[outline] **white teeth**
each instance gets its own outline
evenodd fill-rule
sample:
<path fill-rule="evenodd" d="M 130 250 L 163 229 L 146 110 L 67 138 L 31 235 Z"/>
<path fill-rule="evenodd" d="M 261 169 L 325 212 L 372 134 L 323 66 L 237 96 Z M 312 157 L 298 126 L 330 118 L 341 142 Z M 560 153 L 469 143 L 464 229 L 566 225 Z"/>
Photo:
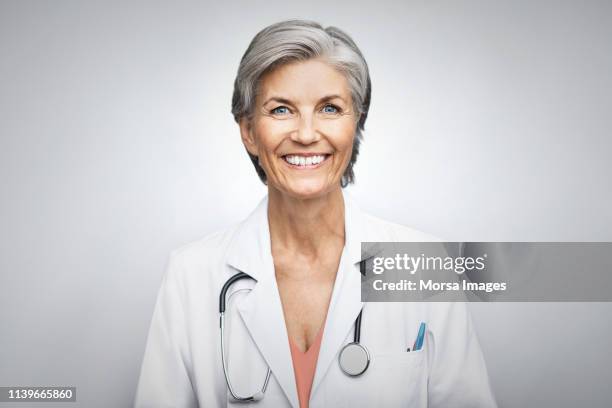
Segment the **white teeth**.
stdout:
<path fill-rule="evenodd" d="M 316 165 L 320 163 L 325 159 L 324 155 L 309 156 L 307 157 L 295 155 L 290 155 L 283 157 L 287 162 L 293 165 L 301 166 L 305 166 Z"/>
<path fill-rule="evenodd" d="M 326 158 L 323 156 L 313 156 L 312 159 L 312 164 L 316 164 L 315 165 L 320 163 Z"/>

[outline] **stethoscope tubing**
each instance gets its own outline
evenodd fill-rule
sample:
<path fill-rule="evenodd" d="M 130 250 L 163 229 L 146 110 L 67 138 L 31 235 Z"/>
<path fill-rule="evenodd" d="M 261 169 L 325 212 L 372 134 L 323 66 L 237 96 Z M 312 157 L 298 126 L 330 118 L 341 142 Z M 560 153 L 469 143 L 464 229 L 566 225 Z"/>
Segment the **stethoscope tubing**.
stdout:
<path fill-rule="evenodd" d="M 227 360 L 225 350 L 225 335 L 224 337 L 225 325 L 226 294 L 232 284 L 239 280 L 246 279 L 254 279 L 246 273 L 241 272 L 230 277 L 223 286 L 220 293 L 219 303 L 220 325 L 220 337 L 222 365 L 225 379 L 231 396 L 237 401 L 243 402 L 256 401 L 262 399 L 268 386 L 271 375 L 271 370 L 268 365 L 264 383 L 260 391 L 253 395 L 245 397 L 238 395 L 234 390 L 229 377 L 227 365 Z M 236 290 L 230 297 L 237 292 Z"/>
<path fill-rule="evenodd" d="M 260 391 L 253 395 L 247 397 L 239 396 L 232 387 L 227 366 L 227 360 L 225 352 L 225 335 L 224 337 L 225 325 L 226 295 L 231 285 L 240 280 L 245 279 L 255 279 L 243 272 L 239 272 L 228 279 L 223 286 L 220 292 L 219 299 L 221 357 L 223 370 L 228 389 L 231 395 L 236 401 L 243 402 L 258 401 L 262 399 L 268 386 L 271 375 L 271 370 L 268 365 L 264 383 Z M 346 345 L 340 350 L 339 357 L 340 367 L 343 372 L 349 376 L 354 377 L 361 375 L 367 370 L 370 362 L 370 356 L 368 350 L 360 343 L 362 316 L 363 310 L 360 310 L 354 324 L 354 331 L 353 342 Z M 344 352 L 349 346 L 356 346 L 363 350 L 367 359 L 364 368 L 356 373 L 352 373 L 344 367 L 341 362 L 342 356 Z M 360 273 L 365 276 L 365 261 L 360 261 Z M 240 291 L 236 291 L 229 296 L 230 296 Z"/>

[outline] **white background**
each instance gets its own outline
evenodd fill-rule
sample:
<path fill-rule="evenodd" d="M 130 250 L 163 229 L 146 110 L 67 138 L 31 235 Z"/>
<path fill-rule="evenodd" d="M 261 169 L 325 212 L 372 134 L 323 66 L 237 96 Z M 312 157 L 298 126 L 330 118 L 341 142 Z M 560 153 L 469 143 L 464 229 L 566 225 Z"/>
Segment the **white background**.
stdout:
<path fill-rule="evenodd" d="M 254 34 L 266 25 L 287 18 L 307 18 L 344 29 L 355 38 L 370 66 L 373 88 L 372 105 L 356 170 L 357 184 L 349 190 L 365 211 L 455 241 L 612 241 L 611 147 L 612 6 L 604 1 L 443 1 L 171 2 L 0 1 L 0 385 L 72 385 L 78 388 L 76 407 L 128 407 L 132 402 L 154 302 L 170 250 L 243 219 L 265 193 L 241 144 L 229 109 L 237 64 Z M 612 398 L 609 381 L 612 308 L 610 304 L 472 304 L 474 316 L 496 394 L 502 407 L 541 407 L 608 406 Z"/>

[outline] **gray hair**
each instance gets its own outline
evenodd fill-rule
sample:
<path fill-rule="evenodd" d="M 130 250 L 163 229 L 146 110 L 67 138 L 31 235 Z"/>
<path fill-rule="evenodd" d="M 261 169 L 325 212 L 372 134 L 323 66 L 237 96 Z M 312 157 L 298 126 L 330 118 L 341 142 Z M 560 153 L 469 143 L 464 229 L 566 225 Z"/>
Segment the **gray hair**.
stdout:
<path fill-rule="evenodd" d="M 292 19 L 273 24 L 260 31 L 252 40 L 241 60 L 235 81 L 232 102 L 232 113 L 237 124 L 244 118 L 251 120 L 254 110 L 259 83 L 263 75 L 281 65 L 320 57 L 344 74 L 350 87 L 354 109 L 358 118 L 351 158 L 342 178 L 341 185 L 345 187 L 354 181 L 353 167 L 357 158 L 371 98 L 371 83 L 367 64 L 362 54 L 350 36 L 338 28 L 332 26 L 324 28 L 316 22 Z M 256 156 L 248 153 L 263 184 L 267 184 L 267 177 Z"/>

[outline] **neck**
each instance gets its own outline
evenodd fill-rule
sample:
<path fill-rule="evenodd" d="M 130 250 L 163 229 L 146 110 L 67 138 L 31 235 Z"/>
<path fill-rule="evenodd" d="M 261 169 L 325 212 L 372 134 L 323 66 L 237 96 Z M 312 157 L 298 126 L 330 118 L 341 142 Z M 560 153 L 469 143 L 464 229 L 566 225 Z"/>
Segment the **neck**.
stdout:
<path fill-rule="evenodd" d="M 345 233 L 344 213 L 345 209 L 343 195 L 340 187 L 322 196 L 306 200 L 293 198 L 271 187 L 269 189 L 268 214 L 271 242 L 273 249 L 278 249 L 288 252 L 315 258 L 331 245 L 335 244 L 344 245 Z"/>

